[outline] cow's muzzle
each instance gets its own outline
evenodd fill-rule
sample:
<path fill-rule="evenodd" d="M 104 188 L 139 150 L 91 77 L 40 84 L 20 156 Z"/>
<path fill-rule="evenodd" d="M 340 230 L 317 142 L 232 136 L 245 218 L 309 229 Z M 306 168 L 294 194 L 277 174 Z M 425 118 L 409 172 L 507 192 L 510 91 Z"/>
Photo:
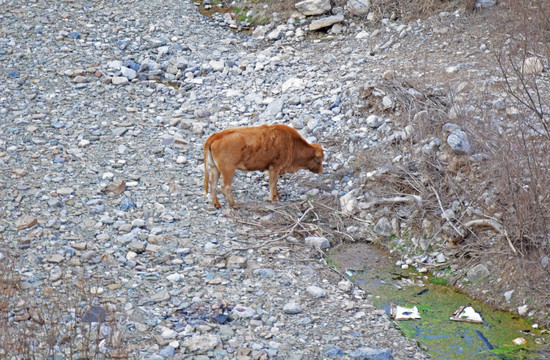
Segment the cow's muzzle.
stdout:
<path fill-rule="evenodd" d="M 313 165 L 309 168 L 309 172 L 310 171 L 314 173 L 318 173 L 322 172 L 323 169 L 322 164 L 315 155 Z"/>

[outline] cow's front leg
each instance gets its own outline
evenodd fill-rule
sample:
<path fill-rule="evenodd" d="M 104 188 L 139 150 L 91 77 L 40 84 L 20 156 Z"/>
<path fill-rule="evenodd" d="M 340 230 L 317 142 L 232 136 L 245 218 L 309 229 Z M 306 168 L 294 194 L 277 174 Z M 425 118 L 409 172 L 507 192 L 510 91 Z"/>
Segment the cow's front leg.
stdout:
<path fill-rule="evenodd" d="M 274 168 L 270 168 L 269 171 L 269 183 L 270 195 L 269 200 L 273 203 L 275 203 L 275 198 L 276 196 L 278 199 L 282 199 L 278 192 L 277 185 L 278 178 L 280 170 Z"/>

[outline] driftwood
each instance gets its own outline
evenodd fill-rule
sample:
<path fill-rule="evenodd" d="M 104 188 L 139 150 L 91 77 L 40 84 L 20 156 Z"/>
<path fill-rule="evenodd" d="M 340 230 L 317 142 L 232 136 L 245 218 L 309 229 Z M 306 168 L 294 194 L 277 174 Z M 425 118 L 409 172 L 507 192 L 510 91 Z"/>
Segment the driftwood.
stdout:
<path fill-rule="evenodd" d="M 366 210 L 374 206 L 383 205 L 391 205 L 401 203 L 414 203 L 421 207 L 422 207 L 422 198 L 417 195 L 407 195 L 405 196 L 399 196 L 388 198 L 378 198 L 374 199 L 362 206 L 362 209 Z"/>
<path fill-rule="evenodd" d="M 472 220 L 465 223 L 464 226 L 465 228 L 482 227 L 488 227 L 492 229 L 500 235 L 506 238 L 509 246 L 513 253 L 518 253 L 511 241 L 503 225 L 499 222 L 493 219 L 475 219 L 477 220 Z"/>

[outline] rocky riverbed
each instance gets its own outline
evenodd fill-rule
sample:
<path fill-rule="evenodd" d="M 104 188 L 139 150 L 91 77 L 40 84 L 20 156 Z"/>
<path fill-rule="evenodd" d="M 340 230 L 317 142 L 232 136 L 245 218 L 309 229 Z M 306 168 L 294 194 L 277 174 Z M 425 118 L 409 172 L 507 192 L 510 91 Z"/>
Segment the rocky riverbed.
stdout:
<path fill-rule="evenodd" d="M 482 36 L 472 53 L 457 53 L 437 37 L 447 32 L 462 13 L 440 15 L 424 23 L 402 24 L 386 21 L 374 30 L 350 19 L 325 34 L 306 37 L 307 24 L 293 21 L 250 34 L 232 31 L 223 20 L 202 17 L 192 2 L 168 0 L 102 2 L 70 1 L 3 1 L 0 6 L 0 231 L 6 335 L 0 339 L 6 344 L 17 338 L 22 353 L 36 353 L 51 348 L 57 359 L 83 353 L 91 341 L 97 352 L 115 358 L 157 359 L 317 359 L 334 357 L 360 359 L 427 359 L 418 345 L 399 334 L 384 311 L 375 309 L 365 294 L 323 263 L 319 250 L 307 245 L 294 231 L 309 202 L 324 196 L 337 200 L 353 191 L 363 179 L 354 178 L 350 166 L 362 150 L 400 139 L 406 140 L 412 129 L 392 122 L 391 115 L 366 117 L 357 108 L 357 100 L 366 85 L 413 67 L 412 59 L 419 58 L 423 68 L 414 76 L 462 73 L 464 80 L 485 70 L 470 71 L 472 57 L 486 54 Z M 233 184 L 235 199 L 244 206 L 230 211 L 221 195 L 222 211 L 216 211 L 204 195 L 202 148 L 207 136 L 228 126 L 286 122 L 298 129 L 310 141 L 321 142 L 326 149 L 326 173 L 319 175 L 302 172 L 282 178 L 278 187 L 285 199 L 276 205 L 267 204 L 267 183 L 261 173 L 238 173 Z M 388 114 L 397 107 L 390 94 L 374 90 L 383 111 Z M 45 331 L 58 328 L 55 346 L 48 346 Z M 2 355 L 18 356 L 14 347 L 5 346 Z M 19 331 L 32 328 L 36 336 L 26 339 Z M 273 224 L 280 215 L 290 217 L 289 224 Z M 423 54 L 448 54 L 446 62 Z M 365 235 L 356 228 L 347 229 L 355 238 Z M 409 52 L 419 44 L 426 44 L 421 53 Z M 88 329 L 97 329 L 97 335 L 86 337 Z M 425 146 L 438 147 L 434 139 Z"/>

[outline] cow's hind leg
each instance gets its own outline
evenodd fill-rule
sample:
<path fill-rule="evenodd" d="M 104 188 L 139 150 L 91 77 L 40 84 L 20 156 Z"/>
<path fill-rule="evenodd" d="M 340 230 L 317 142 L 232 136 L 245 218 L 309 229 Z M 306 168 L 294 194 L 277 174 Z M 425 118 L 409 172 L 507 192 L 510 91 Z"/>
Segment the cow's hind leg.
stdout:
<path fill-rule="evenodd" d="M 222 176 L 222 190 L 225 195 L 228 202 L 230 206 L 235 208 L 238 207 L 234 200 L 232 193 L 231 186 L 235 171 L 235 168 L 229 167 L 231 168 L 225 167 L 220 169 Z"/>
<path fill-rule="evenodd" d="M 217 198 L 217 185 L 219 180 L 220 174 L 219 170 L 214 166 L 211 166 L 210 169 L 209 184 L 210 182 L 211 198 L 213 203 L 215 207 L 219 209 L 221 206 Z"/>

